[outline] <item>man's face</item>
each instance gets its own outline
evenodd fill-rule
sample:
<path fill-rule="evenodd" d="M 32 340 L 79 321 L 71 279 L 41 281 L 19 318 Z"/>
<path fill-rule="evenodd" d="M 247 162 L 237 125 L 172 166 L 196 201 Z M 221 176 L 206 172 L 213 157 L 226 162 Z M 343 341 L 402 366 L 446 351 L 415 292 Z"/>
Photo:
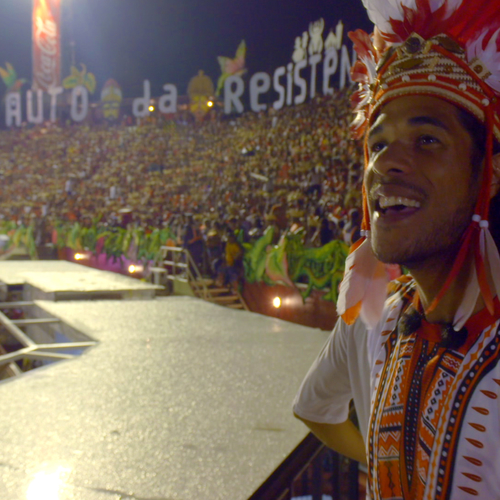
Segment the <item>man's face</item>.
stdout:
<path fill-rule="evenodd" d="M 424 96 L 400 97 L 383 107 L 379 116 L 370 129 L 368 142 L 369 162 L 365 178 L 365 186 L 367 191 L 372 233 L 372 246 L 377 257 L 383 262 L 403 264 L 410 268 L 448 257 L 457 249 L 461 236 L 470 222 L 478 191 L 478 183 L 473 179 L 471 162 L 472 140 L 469 134 L 459 120 L 457 109 L 452 105 L 437 98 Z"/>

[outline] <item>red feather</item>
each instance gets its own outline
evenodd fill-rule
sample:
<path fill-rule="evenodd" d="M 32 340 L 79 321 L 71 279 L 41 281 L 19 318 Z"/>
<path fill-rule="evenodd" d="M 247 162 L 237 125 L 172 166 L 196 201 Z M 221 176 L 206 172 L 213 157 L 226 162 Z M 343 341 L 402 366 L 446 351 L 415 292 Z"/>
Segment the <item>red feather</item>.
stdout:
<path fill-rule="evenodd" d="M 359 29 L 355 31 L 348 33 L 348 36 L 353 43 L 356 51 L 360 58 L 365 57 L 373 57 L 377 62 L 377 52 L 374 50 L 372 38 L 364 30 Z"/>
<path fill-rule="evenodd" d="M 500 28 L 500 3 L 489 0 L 474 0 L 473 2 L 469 1 L 464 2 L 451 18 L 448 24 L 446 32 L 463 46 L 471 40 L 475 39 L 486 29 L 492 27 Z M 495 20 L 494 24 L 490 20 Z"/>
<path fill-rule="evenodd" d="M 367 82 L 368 76 L 368 72 L 366 66 L 362 62 L 358 60 L 353 66 L 351 69 L 351 77 L 354 82 L 363 83 Z"/>
<path fill-rule="evenodd" d="M 447 1 L 433 13 L 428 0 L 416 0 L 417 9 L 414 10 L 404 5 L 402 7 L 404 14 L 403 20 L 390 20 L 391 26 L 395 35 L 385 37 L 392 42 L 400 42 L 405 40 L 414 32 L 418 34 L 424 39 L 428 39 L 445 32 L 450 23 L 450 19 L 446 19 L 447 11 Z"/>

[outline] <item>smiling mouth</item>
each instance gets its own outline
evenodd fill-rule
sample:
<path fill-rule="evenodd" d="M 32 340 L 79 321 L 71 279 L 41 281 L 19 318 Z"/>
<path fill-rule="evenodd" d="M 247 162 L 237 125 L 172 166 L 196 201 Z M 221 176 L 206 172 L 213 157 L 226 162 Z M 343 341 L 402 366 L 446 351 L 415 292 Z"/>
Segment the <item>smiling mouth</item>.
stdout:
<path fill-rule="evenodd" d="M 375 210 L 382 215 L 411 215 L 420 209 L 421 205 L 419 201 L 408 198 L 392 196 L 388 197 L 382 196 L 375 201 Z"/>

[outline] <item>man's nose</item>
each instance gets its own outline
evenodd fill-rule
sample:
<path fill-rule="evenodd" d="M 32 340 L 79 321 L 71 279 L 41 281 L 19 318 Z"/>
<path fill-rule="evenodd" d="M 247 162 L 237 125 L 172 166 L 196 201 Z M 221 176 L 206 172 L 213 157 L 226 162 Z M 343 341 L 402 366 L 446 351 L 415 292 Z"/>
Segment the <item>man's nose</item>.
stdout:
<path fill-rule="evenodd" d="M 396 140 L 386 145 L 384 149 L 371 161 L 371 166 L 373 171 L 383 176 L 397 176 L 404 175 L 412 171 L 412 159 L 411 152 L 406 144 L 401 141 Z"/>

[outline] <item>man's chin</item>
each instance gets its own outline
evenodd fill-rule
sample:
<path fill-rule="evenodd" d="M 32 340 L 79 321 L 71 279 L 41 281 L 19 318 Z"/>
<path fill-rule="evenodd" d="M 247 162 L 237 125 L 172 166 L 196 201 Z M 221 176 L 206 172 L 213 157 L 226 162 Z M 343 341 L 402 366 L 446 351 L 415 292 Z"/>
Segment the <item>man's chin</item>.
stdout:
<path fill-rule="evenodd" d="M 416 261 L 415 256 L 411 256 L 406 253 L 401 251 L 395 252 L 394 249 L 378 249 L 372 247 L 374 253 L 377 259 L 381 262 L 385 264 L 396 264 L 402 266 L 409 267 Z"/>
<path fill-rule="evenodd" d="M 376 227 L 372 230 L 371 245 L 374 253 L 378 260 L 386 264 L 397 264 L 411 270 L 423 269 L 429 266 L 433 268 L 452 265 L 462 243 L 462 237 L 468 226 L 471 217 L 468 209 L 463 208 L 458 211 L 447 224 L 435 224 L 428 228 L 428 232 L 423 235 L 419 232 L 414 234 L 388 233 L 378 232 Z"/>
<path fill-rule="evenodd" d="M 454 255 L 454 252 L 451 251 L 446 254 L 427 252 L 420 252 L 420 253 L 408 251 L 404 252 L 400 248 L 399 252 L 393 252 L 376 251 L 374 248 L 374 253 L 377 259 L 384 264 L 398 265 L 407 269 L 411 272 L 424 268 L 430 265 L 434 265 L 436 261 L 443 263 L 443 264 L 449 260 L 450 255 Z"/>

